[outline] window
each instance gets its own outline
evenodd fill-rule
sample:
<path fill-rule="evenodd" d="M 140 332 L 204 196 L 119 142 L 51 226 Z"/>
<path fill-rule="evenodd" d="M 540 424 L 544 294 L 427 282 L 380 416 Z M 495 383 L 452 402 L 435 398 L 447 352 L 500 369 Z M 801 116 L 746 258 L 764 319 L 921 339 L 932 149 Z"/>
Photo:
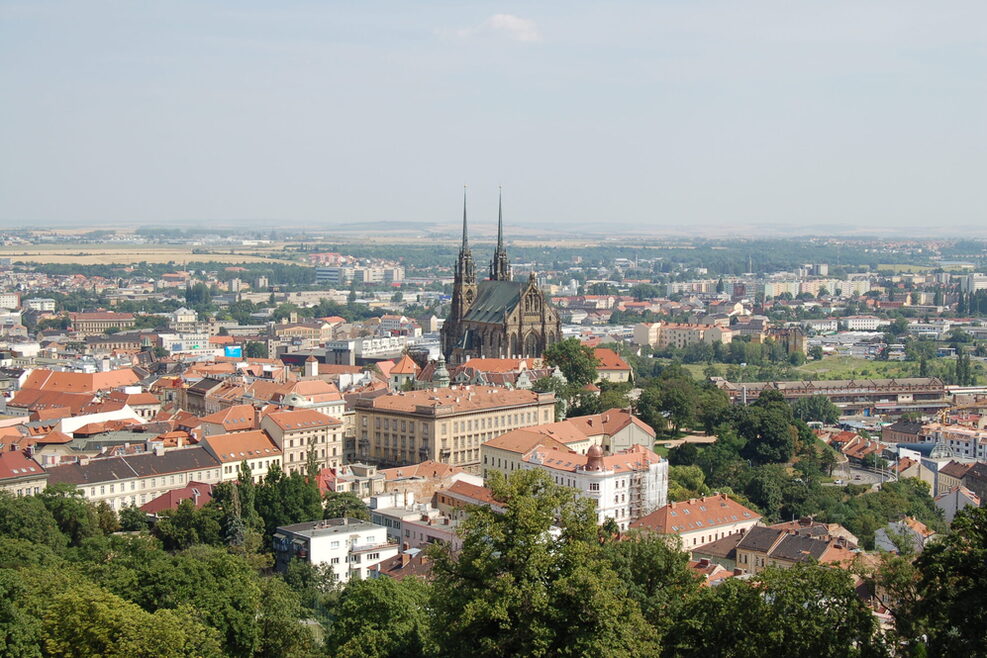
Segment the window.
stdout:
<path fill-rule="evenodd" d="M 337 564 L 340 562 L 340 558 L 338 557 L 332 557 L 330 561 L 331 564 Z"/>
<path fill-rule="evenodd" d="M 331 548 L 339 548 L 340 544 L 340 542 L 338 541 L 332 541 L 331 544 Z"/>
<path fill-rule="evenodd" d="M 589 486 L 589 490 L 592 491 L 599 491 L 600 487 L 599 483 L 591 483 Z"/>

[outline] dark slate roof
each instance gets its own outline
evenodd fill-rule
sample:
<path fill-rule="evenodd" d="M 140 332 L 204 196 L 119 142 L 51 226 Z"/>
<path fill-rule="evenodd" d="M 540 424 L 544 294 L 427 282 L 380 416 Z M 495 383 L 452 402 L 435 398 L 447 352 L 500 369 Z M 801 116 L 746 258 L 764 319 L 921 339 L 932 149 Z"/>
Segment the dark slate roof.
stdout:
<path fill-rule="evenodd" d="M 964 481 L 981 480 L 987 480 L 987 463 L 981 462 L 977 462 L 973 464 L 964 477 Z"/>
<path fill-rule="evenodd" d="M 800 561 L 812 558 L 818 560 L 829 546 L 829 541 L 809 536 L 788 534 L 771 553 L 770 557 L 792 561 Z"/>
<path fill-rule="evenodd" d="M 750 550 L 758 552 L 767 552 L 784 531 L 768 527 L 758 526 L 753 526 L 738 544 L 737 549 Z"/>
<path fill-rule="evenodd" d="M 731 534 L 709 543 L 700 546 L 692 550 L 694 556 L 698 554 L 703 556 L 707 556 L 730 559 L 734 559 L 736 555 L 736 549 L 744 534 L 739 532 Z"/>
<path fill-rule="evenodd" d="M 205 377 L 189 387 L 188 392 L 191 393 L 193 392 L 198 393 L 205 394 L 214 388 L 222 384 L 223 382 L 217 379 Z"/>
<path fill-rule="evenodd" d="M 899 419 L 887 427 L 892 431 L 917 435 L 921 430 L 923 425 L 919 422 L 914 422 Z"/>
<path fill-rule="evenodd" d="M 477 298 L 466 314 L 464 320 L 469 321 L 491 323 L 500 323 L 504 321 L 506 315 L 516 307 L 520 301 L 520 295 L 525 286 L 522 282 L 510 281 L 483 281 L 478 284 Z"/>
<path fill-rule="evenodd" d="M 222 464 L 201 447 L 193 447 L 168 451 L 161 455 L 150 453 L 115 458 L 95 459 L 83 465 L 77 463 L 51 467 L 48 471 L 50 484 L 65 483 L 82 486 L 92 483 L 98 483 L 138 477 L 147 477 L 210 468 L 218 468 Z"/>

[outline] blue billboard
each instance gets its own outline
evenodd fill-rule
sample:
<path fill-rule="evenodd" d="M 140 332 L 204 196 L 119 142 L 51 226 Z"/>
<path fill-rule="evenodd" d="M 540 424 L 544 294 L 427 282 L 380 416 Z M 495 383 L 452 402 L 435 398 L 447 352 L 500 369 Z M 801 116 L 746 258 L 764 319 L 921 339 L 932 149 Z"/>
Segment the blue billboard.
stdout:
<path fill-rule="evenodd" d="M 224 356 L 232 358 L 242 358 L 242 346 L 238 345 L 228 345 L 224 347 Z"/>

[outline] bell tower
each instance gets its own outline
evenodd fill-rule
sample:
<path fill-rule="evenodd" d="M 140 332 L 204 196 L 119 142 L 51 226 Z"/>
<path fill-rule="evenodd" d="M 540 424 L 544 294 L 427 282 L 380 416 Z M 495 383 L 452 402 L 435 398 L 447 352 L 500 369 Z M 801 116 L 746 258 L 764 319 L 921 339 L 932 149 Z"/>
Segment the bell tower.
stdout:
<path fill-rule="evenodd" d="M 477 287 L 475 265 L 468 240 L 466 186 L 464 187 L 463 224 L 461 246 L 455 268 L 453 290 L 450 315 L 442 327 L 442 350 L 448 360 L 451 356 L 459 333 L 458 326 L 476 299 Z"/>

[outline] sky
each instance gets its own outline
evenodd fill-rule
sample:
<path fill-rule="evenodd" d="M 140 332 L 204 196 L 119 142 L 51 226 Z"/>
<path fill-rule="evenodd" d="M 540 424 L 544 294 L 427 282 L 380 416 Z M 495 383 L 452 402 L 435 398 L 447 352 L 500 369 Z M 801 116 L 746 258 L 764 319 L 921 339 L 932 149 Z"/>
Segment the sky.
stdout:
<path fill-rule="evenodd" d="M 461 215 L 462 184 L 468 184 L 472 221 L 485 225 L 496 220 L 497 187 L 503 185 L 507 225 L 627 227 L 643 231 L 745 234 L 770 227 L 817 233 L 851 227 L 936 235 L 987 229 L 987 4 L 981 0 L 938 2 L 903 0 L 760 1 L 651 0 L 646 2 L 421 2 L 87 1 L 0 1 L 0 226 L 159 224 L 235 225 L 239 222 L 317 226 L 379 221 L 456 222 Z"/>

